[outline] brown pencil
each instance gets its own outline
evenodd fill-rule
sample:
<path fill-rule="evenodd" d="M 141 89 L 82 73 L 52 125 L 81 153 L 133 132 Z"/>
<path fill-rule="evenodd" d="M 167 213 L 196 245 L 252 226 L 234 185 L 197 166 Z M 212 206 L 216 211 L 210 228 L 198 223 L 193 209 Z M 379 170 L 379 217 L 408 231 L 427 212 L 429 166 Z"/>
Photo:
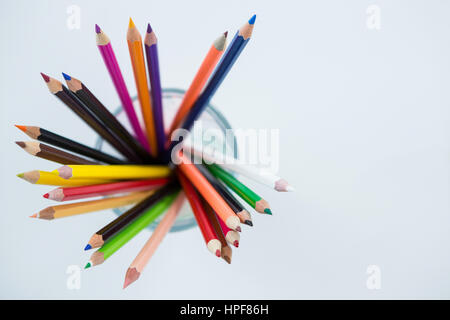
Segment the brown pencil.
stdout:
<path fill-rule="evenodd" d="M 53 161 L 62 164 L 99 164 L 99 163 L 85 159 L 61 150 L 52 147 L 36 141 L 29 141 L 25 142 L 21 141 L 17 141 L 16 144 L 18 145 L 27 152 L 32 155 L 38 157 L 51 161 Z"/>

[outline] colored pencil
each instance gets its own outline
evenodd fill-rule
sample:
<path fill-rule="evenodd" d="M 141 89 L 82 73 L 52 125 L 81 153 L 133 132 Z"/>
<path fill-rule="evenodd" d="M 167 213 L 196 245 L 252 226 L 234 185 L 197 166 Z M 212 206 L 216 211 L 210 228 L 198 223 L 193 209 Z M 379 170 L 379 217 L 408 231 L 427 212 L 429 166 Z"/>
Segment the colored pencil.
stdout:
<path fill-rule="evenodd" d="M 120 139 L 116 137 L 114 132 L 112 131 L 92 113 L 92 111 L 85 106 L 72 92 L 59 81 L 42 73 L 41 74 L 42 76 L 52 94 L 54 95 L 68 107 L 81 119 L 115 149 L 129 160 L 135 162 L 143 162 L 134 153 L 130 152 L 128 148 L 121 143 Z"/>
<path fill-rule="evenodd" d="M 112 180 L 83 178 L 69 179 L 71 180 L 64 179 L 53 173 L 43 171 L 36 170 L 18 174 L 17 176 L 33 184 L 47 185 L 62 186 L 78 186 L 109 183 Z"/>
<path fill-rule="evenodd" d="M 267 170 L 260 169 L 253 166 L 239 163 L 239 160 L 230 157 L 225 155 L 221 155 L 217 157 L 210 153 L 203 150 L 201 151 L 191 147 L 186 150 L 198 157 L 201 157 L 205 162 L 209 164 L 214 163 L 225 169 L 235 172 L 262 184 L 270 187 L 280 192 L 285 192 L 294 191 L 294 188 L 288 184 L 286 180 Z"/>
<path fill-rule="evenodd" d="M 30 154 L 37 157 L 56 162 L 62 164 L 99 164 L 97 163 L 77 156 L 61 150 L 52 147 L 36 141 L 30 141 L 26 142 L 20 141 L 16 141 L 16 144 L 20 146 L 24 150 Z"/>
<path fill-rule="evenodd" d="M 113 197 L 96 200 L 86 201 L 67 204 L 52 206 L 48 207 L 30 217 L 49 220 L 87 213 L 90 212 L 103 210 L 113 208 L 124 206 L 138 202 L 150 195 L 154 191 L 141 191 L 118 197 Z"/>
<path fill-rule="evenodd" d="M 86 245 L 85 250 L 102 246 L 106 241 L 119 232 L 142 215 L 148 208 L 153 206 L 166 196 L 173 193 L 179 189 L 179 184 L 174 181 L 159 189 L 151 195 L 146 198 L 115 219 L 104 227 L 96 232 L 90 239 Z"/>
<path fill-rule="evenodd" d="M 30 138 L 45 142 L 50 144 L 75 153 L 103 162 L 110 164 L 126 164 L 127 162 L 90 147 L 56 134 L 40 127 L 32 126 L 14 125 L 18 128 L 30 137 Z"/>
<path fill-rule="evenodd" d="M 208 181 L 223 198 L 234 212 L 239 218 L 241 222 L 246 224 L 250 226 L 253 226 L 251 215 L 231 193 L 226 186 L 221 183 L 204 165 L 200 164 L 195 164 L 196 168 L 203 174 Z"/>
<path fill-rule="evenodd" d="M 169 142 L 173 131 L 179 127 L 201 92 L 223 53 L 226 47 L 226 41 L 228 32 L 226 32 L 215 40 L 211 46 L 198 71 L 185 94 L 178 110 L 172 121 L 168 134 Z"/>
<path fill-rule="evenodd" d="M 210 252 L 218 257 L 221 257 L 221 247 L 222 245 L 213 227 L 211 222 L 208 217 L 199 195 L 192 184 L 184 174 L 177 170 L 177 176 L 191 207 L 200 230 L 202 234 L 205 241 L 207 247 Z"/>
<path fill-rule="evenodd" d="M 201 197 L 201 202 L 208 219 L 213 227 L 216 235 L 221 244 L 221 257 L 229 264 L 231 264 L 232 255 L 232 251 L 228 244 L 223 232 L 220 226 L 219 219 L 211 207 L 207 202 L 207 201 L 202 198 Z"/>
<path fill-rule="evenodd" d="M 158 149 L 157 138 L 155 128 L 156 123 L 154 117 L 152 102 L 150 96 L 148 83 L 146 74 L 144 56 L 143 52 L 141 35 L 135 26 L 131 18 L 130 17 L 127 35 L 127 40 L 136 86 L 144 122 L 146 128 L 147 140 L 149 144 L 151 154 L 156 158 L 158 154 Z"/>
<path fill-rule="evenodd" d="M 95 26 L 96 38 L 96 42 L 103 59 L 113 83 L 121 101 L 124 110 L 139 142 L 148 150 L 148 143 L 145 135 L 139 123 L 139 121 L 135 112 L 132 100 L 130 96 L 117 61 L 110 40 L 97 24 Z"/>
<path fill-rule="evenodd" d="M 233 176 L 215 164 L 207 165 L 207 167 L 213 175 L 222 181 L 231 189 L 237 194 L 258 212 L 268 214 L 272 214 L 270 207 L 267 201 L 263 199 Z"/>
<path fill-rule="evenodd" d="M 174 200 L 178 192 L 176 192 L 166 196 L 153 206 L 147 209 L 145 213 L 143 214 L 106 243 L 98 250 L 92 254 L 90 261 L 86 265 L 84 269 L 101 264 L 130 240 L 162 214 L 171 204 Z"/>
<path fill-rule="evenodd" d="M 44 197 L 50 200 L 59 201 L 66 201 L 77 200 L 86 198 L 111 195 L 130 192 L 134 192 L 148 190 L 152 190 L 165 184 L 170 180 L 167 178 L 160 178 L 156 179 L 152 179 L 117 182 L 85 186 L 64 188 L 57 188 L 45 194 Z"/>
<path fill-rule="evenodd" d="M 158 153 L 163 153 L 165 149 L 165 140 L 166 142 L 163 116 L 162 101 L 162 93 L 160 76 L 159 63 L 157 44 L 157 38 L 149 22 L 144 42 L 148 72 L 151 86 L 151 93 L 153 104 L 153 113 L 154 127 L 157 143 Z"/>
<path fill-rule="evenodd" d="M 162 241 L 173 225 L 185 201 L 185 196 L 183 192 L 180 192 L 152 234 L 128 268 L 126 274 L 123 288 L 125 288 L 129 285 L 137 280 Z"/>
<path fill-rule="evenodd" d="M 214 72 L 205 88 L 198 98 L 185 118 L 180 128 L 184 129 L 189 131 L 195 122 L 204 110 L 215 93 L 227 75 L 241 53 L 242 51 L 249 41 L 252 33 L 256 17 L 255 14 L 236 34 L 226 52 Z M 172 150 L 178 142 L 173 140 L 166 153 L 166 160 L 169 162 Z"/>
<path fill-rule="evenodd" d="M 240 242 L 240 234 L 237 232 L 227 227 L 223 221 L 219 219 L 220 228 L 225 236 L 227 242 L 235 246 L 236 247 L 238 247 Z"/>
<path fill-rule="evenodd" d="M 63 76 L 66 81 L 69 90 L 96 116 L 112 131 L 114 132 L 116 136 L 128 151 L 144 161 L 146 163 L 152 163 L 153 161 L 150 155 L 143 147 L 104 105 L 100 101 L 81 81 L 64 73 Z"/>
<path fill-rule="evenodd" d="M 88 178 L 121 180 L 128 179 L 142 179 L 168 177 L 171 173 L 171 171 L 168 166 L 146 165 L 66 165 L 51 172 L 65 179 L 82 178 Z"/>
<path fill-rule="evenodd" d="M 183 173 L 194 185 L 206 201 L 210 204 L 214 211 L 218 213 L 219 217 L 232 229 L 237 231 L 241 231 L 240 224 L 240 220 L 226 202 L 202 174 L 182 153 L 179 153 L 179 162 L 178 167 Z"/>

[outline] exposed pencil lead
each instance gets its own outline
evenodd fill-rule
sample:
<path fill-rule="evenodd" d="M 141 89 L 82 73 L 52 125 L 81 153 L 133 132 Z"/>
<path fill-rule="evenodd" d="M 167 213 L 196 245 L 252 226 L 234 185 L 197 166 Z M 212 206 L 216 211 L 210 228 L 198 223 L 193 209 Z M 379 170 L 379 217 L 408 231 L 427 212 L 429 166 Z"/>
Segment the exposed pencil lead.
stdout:
<path fill-rule="evenodd" d="M 217 249 L 215 255 L 216 253 L 216 256 L 220 258 L 221 257 L 221 253 L 219 249 Z"/>
<path fill-rule="evenodd" d="M 41 72 L 42 73 L 40 73 L 45 82 L 48 83 L 50 81 L 50 77 L 47 75 Z"/>
<path fill-rule="evenodd" d="M 101 33 L 102 30 L 101 29 L 96 23 L 95 26 L 95 31 L 97 34 Z"/>
<path fill-rule="evenodd" d="M 91 249 L 93 247 L 89 244 L 87 244 L 84 249 L 86 251 Z"/>
<path fill-rule="evenodd" d="M 85 267 L 84 269 L 90 268 L 91 267 L 91 263 L 89 262 L 88 262 Z"/>
<path fill-rule="evenodd" d="M 70 81 L 71 79 L 71 77 L 63 72 L 62 73 L 62 74 L 65 80 Z"/>
<path fill-rule="evenodd" d="M 256 14 L 254 15 L 249 19 L 248 23 L 251 25 L 253 25 L 255 22 L 256 18 Z"/>
<path fill-rule="evenodd" d="M 272 213 L 270 209 L 269 208 L 265 208 L 267 209 L 264 209 L 264 212 L 267 214 L 272 215 Z"/>
<path fill-rule="evenodd" d="M 28 216 L 31 218 L 37 218 L 37 214 L 32 214 L 34 215 Z"/>
<path fill-rule="evenodd" d="M 233 244 L 237 249 L 239 246 L 239 241 L 237 240 L 235 240 Z"/>
<path fill-rule="evenodd" d="M 15 127 L 16 127 L 21 130 L 21 131 L 26 132 L 26 126 L 20 125 L 15 125 Z"/>
<path fill-rule="evenodd" d="M 151 33 L 153 31 L 151 26 L 149 22 L 147 28 L 147 33 Z"/>
<path fill-rule="evenodd" d="M 241 232 L 242 231 L 240 226 L 237 226 L 235 229 L 236 231 Z"/>
<path fill-rule="evenodd" d="M 252 221 L 248 220 L 245 220 L 244 223 L 248 225 L 253 227 L 253 225 Z"/>
<path fill-rule="evenodd" d="M 14 142 L 22 148 L 26 148 L 24 147 L 26 146 L 24 142 L 20 141 L 18 141 Z"/>
<path fill-rule="evenodd" d="M 24 173 L 20 173 L 16 175 L 18 176 L 16 177 L 18 177 L 23 179 L 24 177 Z"/>
<path fill-rule="evenodd" d="M 42 196 L 47 199 L 49 198 L 49 193 L 47 193 Z"/>
<path fill-rule="evenodd" d="M 127 27 L 131 28 L 134 28 L 135 26 L 135 25 L 131 17 L 129 19 L 129 26 Z"/>
<path fill-rule="evenodd" d="M 295 187 L 294 189 L 293 187 L 289 185 L 286 187 L 286 191 L 288 192 L 292 192 L 295 191 Z"/>
<path fill-rule="evenodd" d="M 228 32 L 227 30 L 225 33 L 224 31 L 224 35 L 226 39 L 227 38 Z"/>

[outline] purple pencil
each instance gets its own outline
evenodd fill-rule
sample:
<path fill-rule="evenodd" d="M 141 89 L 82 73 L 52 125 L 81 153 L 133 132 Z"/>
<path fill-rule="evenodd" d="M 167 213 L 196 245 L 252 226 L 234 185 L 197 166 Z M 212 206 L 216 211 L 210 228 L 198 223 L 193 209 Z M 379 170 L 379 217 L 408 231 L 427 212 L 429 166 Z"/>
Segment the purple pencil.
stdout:
<path fill-rule="evenodd" d="M 97 24 L 95 25 L 96 37 L 96 42 L 109 73 L 120 99 L 127 116 L 138 140 L 147 150 L 149 149 L 146 137 L 141 127 L 133 106 L 133 104 L 125 83 L 116 58 L 110 42 L 110 40 Z"/>
<path fill-rule="evenodd" d="M 166 140 L 164 127 L 162 105 L 162 93 L 160 77 L 159 64 L 157 46 L 157 38 L 150 24 L 148 24 L 147 31 L 144 42 L 147 62 L 148 71 L 151 87 L 151 93 L 153 104 L 153 110 L 155 129 L 159 153 L 161 154 L 165 148 L 165 140 Z"/>

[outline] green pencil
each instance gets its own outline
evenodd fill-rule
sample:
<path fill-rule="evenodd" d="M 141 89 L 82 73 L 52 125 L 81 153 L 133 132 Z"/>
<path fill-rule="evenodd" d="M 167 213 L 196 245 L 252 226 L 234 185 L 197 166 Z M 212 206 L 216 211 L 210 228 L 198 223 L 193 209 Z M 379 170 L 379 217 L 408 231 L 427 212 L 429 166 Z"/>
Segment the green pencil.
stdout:
<path fill-rule="evenodd" d="M 92 254 L 90 261 L 86 264 L 85 269 L 96 265 L 101 264 L 118 250 L 130 240 L 162 214 L 172 203 L 179 191 L 179 188 L 178 190 L 169 195 L 166 196 L 157 203 L 149 208 L 146 212 L 125 228 L 119 233 L 108 241 L 98 250 Z"/>
<path fill-rule="evenodd" d="M 221 168 L 218 165 L 214 164 L 209 165 L 205 164 L 212 174 L 217 178 L 221 180 L 231 189 L 237 194 L 252 207 L 258 212 L 272 215 L 268 202 L 262 198 L 238 180 L 232 175 Z"/>

